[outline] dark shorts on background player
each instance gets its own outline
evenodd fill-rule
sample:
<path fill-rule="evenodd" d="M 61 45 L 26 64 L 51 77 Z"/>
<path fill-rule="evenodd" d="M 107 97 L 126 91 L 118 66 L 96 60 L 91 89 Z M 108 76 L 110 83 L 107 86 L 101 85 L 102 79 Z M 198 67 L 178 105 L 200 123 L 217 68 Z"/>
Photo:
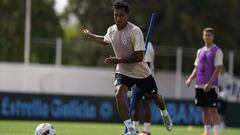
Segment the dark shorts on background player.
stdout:
<path fill-rule="evenodd" d="M 145 93 L 152 94 L 156 94 L 158 91 L 156 83 L 154 79 L 151 75 L 146 78 L 141 79 L 133 78 L 126 76 L 122 74 L 116 73 L 115 75 L 115 79 L 114 86 L 120 85 L 124 85 L 128 87 L 130 91 L 131 89 L 131 87 L 135 84 Z"/>
<path fill-rule="evenodd" d="M 144 91 L 138 90 L 136 94 L 136 101 L 145 101 L 149 100 L 149 97 L 145 94 L 147 93 L 142 92 Z"/>
<path fill-rule="evenodd" d="M 227 101 L 220 99 L 218 101 L 218 113 L 222 115 L 224 115 L 226 111 L 227 107 Z"/>
<path fill-rule="evenodd" d="M 211 88 L 208 92 L 204 92 L 203 88 L 195 88 L 195 103 L 197 106 L 204 107 L 216 107 L 217 109 L 218 101 L 218 96 L 215 88 Z"/>

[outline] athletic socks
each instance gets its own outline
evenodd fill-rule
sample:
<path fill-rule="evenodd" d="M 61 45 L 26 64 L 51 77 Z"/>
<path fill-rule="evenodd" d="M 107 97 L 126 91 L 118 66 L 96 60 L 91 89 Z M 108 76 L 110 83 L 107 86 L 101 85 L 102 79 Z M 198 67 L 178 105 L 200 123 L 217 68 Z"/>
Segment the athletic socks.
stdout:
<path fill-rule="evenodd" d="M 137 131 L 138 131 L 139 123 L 139 121 L 133 121 L 133 125 L 136 130 Z"/>
<path fill-rule="evenodd" d="M 211 125 L 204 125 L 204 135 L 210 135 L 211 133 Z M 213 130 L 215 135 L 219 135 L 220 126 L 218 125 L 213 125 Z"/>
<path fill-rule="evenodd" d="M 136 131 L 131 121 L 131 119 L 127 119 L 129 120 L 125 120 L 124 123 L 128 130 L 128 132 L 132 133 L 136 133 Z"/>
<path fill-rule="evenodd" d="M 215 134 L 218 133 L 219 133 L 220 127 L 219 125 L 214 125 L 213 128 L 213 130 Z"/>
<path fill-rule="evenodd" d="M 165 110 L 161 110 L 160 108 L 161 115 L 164 116 L 168 115 L 168 113 L 166 109 Z"/>
<path fill-rule="evenodd" d="M 129 120 L 125 120 L 124 123 L 127 128 L 130 126 L 128 125 L 132 125 L 131 119 L 127 119 Z"/>
<path fill-rule="evenodd" d="M 211 125 L 204 125 L 204 133 L 208 133 L 206 134 L 210 135 L 211 131 Z"/>
<path fill-rule="evenodd" d="M 150 133 L 150 129 L 151 123 L 149 122 L 144 122 L 144 124 L 143 131 L 147 133 Z M 138 131 L 139 123 L 139 121 L 133 121 L 133 125 L 136 131 Z"/>
<path fill-rule="evenodd" d="M 150 133 L 150 129 L 151 123 L 147 122 L 145 122 L 144 125 L 143 131 L 147 133 Z"/>

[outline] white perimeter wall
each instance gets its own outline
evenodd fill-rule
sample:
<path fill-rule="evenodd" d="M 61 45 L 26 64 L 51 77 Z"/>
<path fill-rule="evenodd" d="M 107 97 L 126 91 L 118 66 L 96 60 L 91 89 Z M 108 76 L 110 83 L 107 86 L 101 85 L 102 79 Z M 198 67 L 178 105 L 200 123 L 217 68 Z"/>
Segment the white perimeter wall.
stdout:
<path fill-rule="evenodd" d="M 34 93 L 46 93 L 74 95 L 82 95 L 105 96 L 114 96 L 114 89 L 113 85 L 114 79 L 115 69 L 104 68 L 82 67 L 59 66 L 51 65 L 36 65 L 32 64 L 28 65 L 8 63 L 0 63 L 0 91 L 4 92 L 19 92 L 23 93 L 27 92 Z M 175 80 L 176 79 L 175 72 L 155 72 L 155 79 L 157 83 L 159 89 L 161 94 L 165 97 L 175 98 Z M 182 98 L 194 98 L 194 92 L 193 85 L 191 88 L 187 88 L 184 84 L 186 77 L 187 76 L 183 76 L 182 80 L 181 93 Z"/>

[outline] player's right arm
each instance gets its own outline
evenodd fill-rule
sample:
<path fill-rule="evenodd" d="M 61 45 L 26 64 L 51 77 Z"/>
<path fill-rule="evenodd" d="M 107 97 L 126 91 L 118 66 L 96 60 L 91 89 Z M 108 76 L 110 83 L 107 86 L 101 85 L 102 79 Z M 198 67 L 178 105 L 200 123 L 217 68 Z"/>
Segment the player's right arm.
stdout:
<path fill-rule="evenodd" d="M 195 68 L 193 70 L 191 74 L 188 78 L 185 83 L 187 86 L 188 87 L 189 87 L 193 79 L 195 79 L 197 76 L 197 70 L 198 60 L 198 56 L 200 52 L 200 48 L 197 52 L 196 59 L 195 58 L 194 64 Z"/>
<path fill-rule="evenodd" d="M 187 86 L 188 87 L 189 87 L 192 81 L 192 80 L 196 78 L 197 68 L 198 67 L 195 67 L 192 72 L 191 74 L 188 78 L 185 83 Z"/>
<path fill-rule="evenodd" d="M 90 32 L 89 30 L 85 29 L 83 30 L 82 31 L 82 32 L 84 36 L 86 39 L 94 41 L 102 45 L 109 45 L 110 43 L 105 40 L 104 41 L 104 36 L 97 35 Z"/>

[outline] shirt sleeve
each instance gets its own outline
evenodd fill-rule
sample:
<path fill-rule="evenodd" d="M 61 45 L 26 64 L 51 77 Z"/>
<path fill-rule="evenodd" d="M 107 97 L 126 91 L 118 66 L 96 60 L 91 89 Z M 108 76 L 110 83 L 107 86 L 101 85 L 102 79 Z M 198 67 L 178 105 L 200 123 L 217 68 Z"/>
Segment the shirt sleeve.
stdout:
<path fill-rule="evenodd" d="M 143 35 L 140 29 L 139 28 L 135 28 L 137 29 L 134 29 L 133 33 L 131 35 L 131 39 L 133 43 L 134 51 L 144 51 L 145 49 L 144 44 L 144 40 Z"/>
<path fill-rule="evenodd" d="M 197 52 L 196 57 L 194 64 L 194 66 L 197 66 L 198 64 L 199 57 L 198 59 L 200 51 L 200 48 Z"/>
<path fill-rule="evenodd" d="M 148 62 L 153 62 L 154 58 L 154 50 L 152 45 L 149 41 L 148 43 L 148 45 L 145 55 L 145 61 Z"/>
<path fill-rule="evenodd" d="M 219 66 L 223 65 L 223 53 L 221 49 L 218 49 L 216 53 L 215 59 L 214 60 L 214 64 L 215 66 Z"/>
<path fill-rule="evenodd" d="M 109 27 L 107 31 L 107 32 L 104 37 L 104 41 L 108 43 L 111 43 L 111 28 L 113 27 Z"/>

